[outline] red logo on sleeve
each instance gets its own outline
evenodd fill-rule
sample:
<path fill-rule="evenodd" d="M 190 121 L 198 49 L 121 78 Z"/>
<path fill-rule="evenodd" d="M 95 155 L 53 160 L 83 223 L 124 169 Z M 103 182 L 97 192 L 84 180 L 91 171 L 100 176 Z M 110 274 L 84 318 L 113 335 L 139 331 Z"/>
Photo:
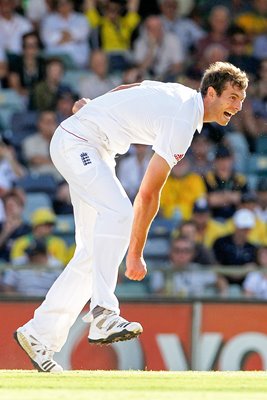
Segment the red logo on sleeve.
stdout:
<path fill-rule="evenodd" d="M 184 154 L 174 154 L 174 157 L 178 163 L 184 156 Z"/>

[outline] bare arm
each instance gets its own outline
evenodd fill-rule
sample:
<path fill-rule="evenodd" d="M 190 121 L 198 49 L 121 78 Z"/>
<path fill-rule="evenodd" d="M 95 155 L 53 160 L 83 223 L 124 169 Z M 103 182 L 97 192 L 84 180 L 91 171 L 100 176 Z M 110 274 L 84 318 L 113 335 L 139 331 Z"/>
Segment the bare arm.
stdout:
<path fill-rule="evenodd" d="M 134 218 L 129 248 L 126 263 L 126 275 L 129 279 L 136 280 L 142 280 L 146 274 L 146 265 L 143 256 L 143 252 L 145 245 L 149 228 L 154 218 L 158 211 L 159 207 L 161 190 L 165 183 L 170 171 L 170 167 L 166 161 L 162 157 L 155 153 L 149 164 L 134 203 Z"/>
<path fill-rule="evenodd" d="M 138 12 L 138 11 L 140 0 L 128 0 L 127 6 L 128 12 Z"/>
<path fill-rule="evenodd" d="M 80 110 L 83 106 L 89 102 L 91 100 L 88 98 L 82 98 L 75 102 L 72 109 L 72 112 L 75 113 Z M 135 86 L 139 86 L 141 84 L 139 83 L 131 83 L 133 84 L 118 85 L 120 86 L 113 88 L 115 89 L 110 90 L 110 92 L 113 92 L 130 88 Z"/>
<path fill-rule="evenodd" d="M 112 92 L 113 92 L 126 89 L 137 86 L 140 86 L 141 83 L 137 82 L 139 83 L 123 84 L 118 86 L 111 90 L 109 91 Z"/>

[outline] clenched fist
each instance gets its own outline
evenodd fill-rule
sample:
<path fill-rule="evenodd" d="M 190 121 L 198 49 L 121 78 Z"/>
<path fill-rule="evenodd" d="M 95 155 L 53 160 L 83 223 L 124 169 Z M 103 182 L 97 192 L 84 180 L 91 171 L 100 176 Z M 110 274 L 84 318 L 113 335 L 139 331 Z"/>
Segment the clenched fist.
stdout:
<path fill-rule="evenodd" d="M 147 273 L 147 269 L 146 264 L 143 258 L 144 257 L 135 257 L 128 255 L 126 261 L 126 269 L 125 276 L 130 279 L 139 281 L 143 279 L 146 275 Z"/>

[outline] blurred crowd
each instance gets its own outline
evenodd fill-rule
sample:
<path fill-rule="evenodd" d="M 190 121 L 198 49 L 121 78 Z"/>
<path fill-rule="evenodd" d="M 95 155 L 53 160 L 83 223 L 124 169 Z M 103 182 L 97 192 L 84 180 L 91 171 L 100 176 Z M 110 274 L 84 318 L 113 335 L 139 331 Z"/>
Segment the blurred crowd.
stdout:
<path fill-rule="evenodd" d="M 159 213 L 152 225 L 145 251 L 149 272 L 148 276 L 143 283 L 131 283 L 119 274 L 118 294 L 124 284 L 128 293 L 158 296 L 217 296 L 224 297 L 239 296 L 258 299 L 267 299 L 267 0 L 0 0 L 0 284 L 0 293 L 44 296 L 75 250 L 72 208 L 68 186 L 52 164 L 49 153 L 49 144 L 54 131 L 60 122 L 71 115 L 74 101 L 82 97 L 94 99 L 122 83 L 133 83 L 147 79 L 181 83 L 197 89 L 203 72 L 210 63 L 217 61 L 228 61 L 247 72 L 250 82 L 243 109 L 225 128 L 212 123 L 204 124 L 201 134 L 196 133 L 187 155 L 173 168 L 163 190 Z M 127 154 L 117 158 L 117 173 L 129 197 L 133 201 L 152 153 L 151 147 L 134 144 Z"/>

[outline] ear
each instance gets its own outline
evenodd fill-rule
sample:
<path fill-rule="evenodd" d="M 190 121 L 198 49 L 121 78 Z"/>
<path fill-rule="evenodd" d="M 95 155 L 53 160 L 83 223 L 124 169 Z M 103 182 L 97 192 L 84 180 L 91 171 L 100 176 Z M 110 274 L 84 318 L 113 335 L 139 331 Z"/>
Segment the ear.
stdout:
<path fill-rule="evenodd" d="M 207 92 L 207 96 L 212 100 L 216 97 L 216 93 L 215 89 L 211 86 L 209 86 Z"/>

